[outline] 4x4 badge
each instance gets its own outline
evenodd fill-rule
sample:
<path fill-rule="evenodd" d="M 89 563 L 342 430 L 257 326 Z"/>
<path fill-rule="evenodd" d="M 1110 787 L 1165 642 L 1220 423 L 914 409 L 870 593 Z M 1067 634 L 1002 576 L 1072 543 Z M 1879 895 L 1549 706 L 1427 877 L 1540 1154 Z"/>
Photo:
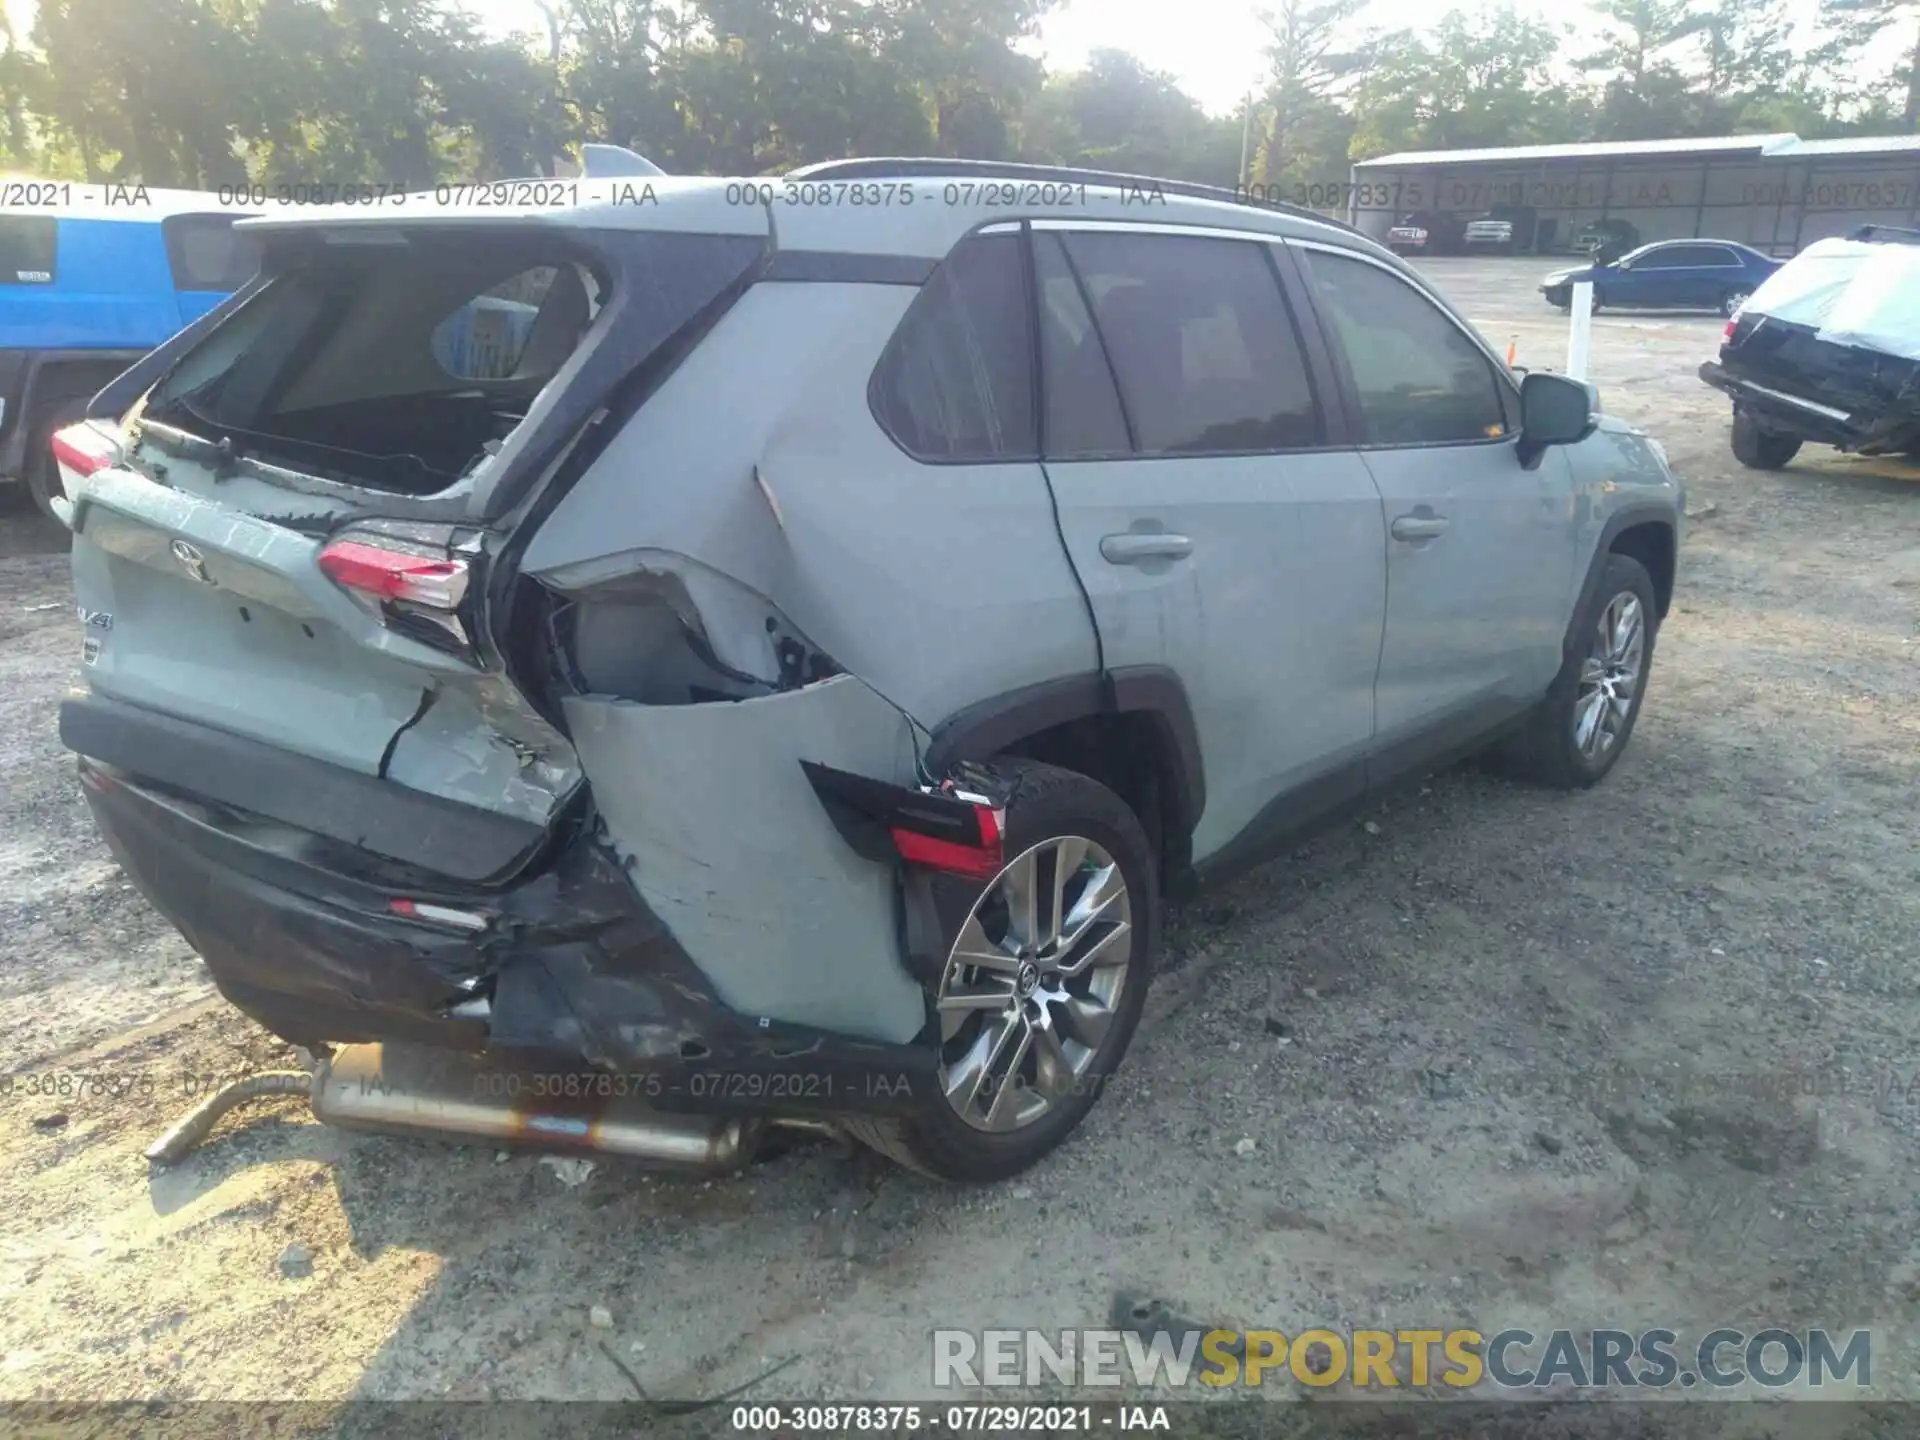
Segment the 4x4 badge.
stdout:
<path fill-rule="evenodd" d="M 197 547 L 182 539 L 174 539 L 170 546 L 171 553 L 184 567 L 191 578 L 205 584 L 217 583 L 206 572 L 203 554 Z"/>

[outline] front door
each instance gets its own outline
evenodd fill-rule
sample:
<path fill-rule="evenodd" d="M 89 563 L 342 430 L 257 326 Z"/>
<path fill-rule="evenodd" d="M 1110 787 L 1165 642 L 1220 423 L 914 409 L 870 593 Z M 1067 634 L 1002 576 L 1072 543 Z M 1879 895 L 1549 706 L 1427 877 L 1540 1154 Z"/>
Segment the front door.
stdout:
<path fill-rule="evenodd" d="M 1316 306 L 1327 326 L 1359 429 L 1360 452 L 1383 497 L 1387 529 L 1388 606 L 1376 691 L 1377 778 L 1438 758 L 1541 697 L 1558 668 L 1575 579 L 1575 517 L 1570 469 L 1563 454 L 1550 450 L 1534 469 L 1523 468 L 1516 454 L 1518 395 L 1481 343 L 1419 288 L 1391 268 L 1350 252 L 1301 245 Z"/>
<path fill-rule="evenodd" d="M 1374 725 L 1373 686 L 1386 602 L 1385 545 L 1379 492 L 1356 452 L 1331 447 L 1324 404 L 1331 374 L 1315 374 L 1278 280 L 1273 241 L 1046 221 L 1034 234 L 1045 360 L 1043 453 L 1066 545 L 1086 588 L 1109 671 L 1156 664 L 1177 672 L 1193 706 L 1208 796 L 1193 842 L 1194 861 L 1227 863 L 1361 792 Z"/>

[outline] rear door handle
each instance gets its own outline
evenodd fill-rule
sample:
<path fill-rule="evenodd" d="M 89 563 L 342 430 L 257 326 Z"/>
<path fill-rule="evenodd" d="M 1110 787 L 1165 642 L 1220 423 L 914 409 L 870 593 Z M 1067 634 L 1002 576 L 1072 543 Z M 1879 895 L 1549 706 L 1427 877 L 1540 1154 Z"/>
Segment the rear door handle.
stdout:
<path fill-rule="evenodd" d="M 1102 557 L 1113 564 L 1135 564 L 1156 559 L 1178 559 L 1188 557 L 1193 549 L 1193 540 L 1183 535 L 1160 532 L 1129 532 L 1104 536 L 1099 546 Z"/>
<path fill-rule="evenodd" d="M 1415 513 L 1396 517 L 1391 523 L 1390 532 L 1394 539 L 1404 541 L 1416 541 L 1432 539 L 1441 535 L 1450 527 L 1447 518 L 1430 513 Z"/>

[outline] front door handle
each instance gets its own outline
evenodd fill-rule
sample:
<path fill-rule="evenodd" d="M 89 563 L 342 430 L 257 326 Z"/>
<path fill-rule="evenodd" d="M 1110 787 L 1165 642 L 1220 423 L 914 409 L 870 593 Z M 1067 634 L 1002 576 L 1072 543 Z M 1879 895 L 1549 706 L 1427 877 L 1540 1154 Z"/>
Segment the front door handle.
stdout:
<path fill-rule="evenodd" d="M 1425 510 L 1397 517 L 1391 523 L 1390 532 L 1394 539 L 1404 541 L 1420 541 L 1433 539 L 1443 534 L 1449 528 L 1449 521 L 1444 517 Z"/>
<path fill-rule="evenodd" d="M 1161 532 L 1128 532 L 1104 536 L 1100 542 L 1100 552 L 1104 559 L 1115 564 L 1136 564 L 1157 559 L 1180 559 L 1189 556 L 1193 549 L 1193 540 L 1183 535 Z"/>

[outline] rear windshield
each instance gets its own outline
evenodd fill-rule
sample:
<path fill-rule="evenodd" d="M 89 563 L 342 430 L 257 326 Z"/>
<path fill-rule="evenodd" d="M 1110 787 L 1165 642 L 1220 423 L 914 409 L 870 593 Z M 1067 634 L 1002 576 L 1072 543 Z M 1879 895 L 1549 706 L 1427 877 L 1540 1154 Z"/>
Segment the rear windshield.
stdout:
<path fill-rule="evenodd" d="M 0 285 L 52 284 L 56 274 L 58 221 L 51 216 L 0 216 Z"/>
<path fill-rule="evenodd" d="M 606 281 L 570 249 L 549 237 L 503 241 L 468 238 L 464 244 L 432 239 L 408 245 L 326 246 L 276 279 L 162 380 L 148 401 L 146 416 L 208 439 L 226 439 L 256 458 L 380 488 L 424 495 L 449 486 L 503 440 L 581 343 L 601 300 Z"/>

